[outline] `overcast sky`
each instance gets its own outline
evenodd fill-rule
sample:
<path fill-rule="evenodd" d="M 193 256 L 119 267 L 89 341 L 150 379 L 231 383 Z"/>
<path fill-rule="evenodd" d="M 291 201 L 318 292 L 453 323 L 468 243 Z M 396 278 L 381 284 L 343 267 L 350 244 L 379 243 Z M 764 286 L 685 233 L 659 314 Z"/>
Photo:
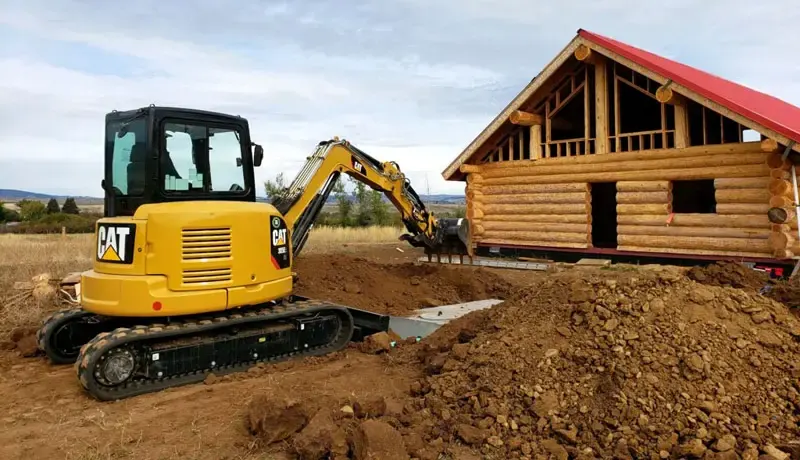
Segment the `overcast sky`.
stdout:
<path fill-rule="evenodd" d="M 125 2 L 53 0 L 0 0 L 0 187 L 49 193 L 101 196 L 104 113 L 151 104 L 185 106 L 240 114 L 250 120 L 254 140 L 265 146 L 265 163 L 257 171 L 257 179 L 271 178 L 282 171 L 293 177 L 318 141 L 339 135 L 381 160 L 396 160 L 419 192 L 463 192 L 463 183 L 444 182 L 440 172 L 581 28 L 609 36 L 723 76 L 800 105 L 799 8 L 790 0 L 675 0 L 666 3 L 628 0 L 535 2 L 530 0 L 339 0 L 253 1 L 195 1 L 140 0 Z"/>

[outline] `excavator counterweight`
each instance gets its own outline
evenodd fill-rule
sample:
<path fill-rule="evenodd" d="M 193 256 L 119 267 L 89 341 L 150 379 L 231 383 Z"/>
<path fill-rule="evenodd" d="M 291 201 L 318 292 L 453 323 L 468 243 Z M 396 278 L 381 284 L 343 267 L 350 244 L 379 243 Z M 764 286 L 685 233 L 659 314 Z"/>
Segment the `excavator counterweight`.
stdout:
<path fill-rule="evenodd" d="M 378 161 L 342 139 L 320 142 L 292 183 L 270 203 L 256 202 L 254 168 L 261 164 L 264 149 L 251 141 L 248 122 L 242 117 L 189 109 L 152 106 L 129 111 L 109 113 L 106 117 L 105 176 L 101 184 L 105 192 L 105 215 L 97 224 L 94 268 L 81 274 L 80 307 L 51 314 L 37 333 L 39 346 L 54 364 L 75 363 L 79 382 L 89 394 L 100 400 L 119 399 L 199 381 L 209 373 L 222 374 L 245 369 L 257 363 L 323 354 L 342 349 L 349 341 L 388 328 L 388 317 L 320 300 L 301 297 L 294 292 L 293 260 L 302 249 L 326 200 L 343 172 L 381 192 L 397 209 L 408 232 L 400 238 L 430 254 L 470 255 L 469 224 L 466 219 L 438 219 L 426 207 L 396 163 Z"/>

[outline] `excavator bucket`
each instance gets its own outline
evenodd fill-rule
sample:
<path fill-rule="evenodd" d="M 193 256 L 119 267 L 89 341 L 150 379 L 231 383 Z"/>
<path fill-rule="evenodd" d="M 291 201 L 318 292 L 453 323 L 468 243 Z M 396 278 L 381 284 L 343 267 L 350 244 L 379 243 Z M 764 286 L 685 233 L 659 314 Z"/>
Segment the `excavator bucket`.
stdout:
<path fill-rule="evenodd" d="M 447 256 L 448 261 L 452 262 L 454 255 L 459 257 L 459 259 L 463 264 L 463 257 L 466 255 L 472 258 L 472 249 L 470 239 L 470 227 L 469 220 L 465 218 L 443 218 L 438 221 L 439 227 L 437 232 L 438 238 L 438 244 L 433 246 L 426 246 L 425 251 L 430 261 L 434 255 L 439 262 L 443 256 Z"/>

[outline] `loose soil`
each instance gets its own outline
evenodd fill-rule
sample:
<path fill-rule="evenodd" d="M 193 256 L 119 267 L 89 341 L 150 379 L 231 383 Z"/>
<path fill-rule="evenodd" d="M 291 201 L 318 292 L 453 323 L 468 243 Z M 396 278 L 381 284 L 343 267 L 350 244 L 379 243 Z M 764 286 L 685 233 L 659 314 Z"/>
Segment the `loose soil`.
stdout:
<path fill-rule="evenodd" d="M 17 350 L 0 351 L 0 458 L 273 459 L 354 459 L 657 458 L 783 458 L 800 453 L 794 441 L 800 438 L 800 324 L 783 304 L 759 294 L 755 284 L 737 279 L 740 287 L 705 285 L 672 268 L 555 270 L 547 273 L 414 264 L 413 257 L 398 260 L 331 255 L 302 257 L 297 262 L 299 294 L 384 313 L 403 314 L 428 303 L 449 303 L 496 296 L 506 300 L 501 305 L 460 318 L 418 343 L 381 334 L 332 355 L 251 368 L 248 372 L 220 377 L 210 376 L 204 384 L 191 385 L 110 403 L 95 402 L 80 391 L 72 366 L 50 366 L 42 357 L 22 358 Z"/>
<path fill-rule="evenodd" d="M 296 267 L 298 278 L 295 291 L 300 295 L 323 299 L 349 306 L 379 313 L 404 316 L 420 308 L 444 305 L 488 298 L 504 298 L 510 292 L 512 285 L 510 281 L 497 273 L 480 267 L 460 267 L 442 264 L 438 265 L 416 262 L 382 263 L 359 257 L 329 255 L 311 257 L 298 260 Z"/>

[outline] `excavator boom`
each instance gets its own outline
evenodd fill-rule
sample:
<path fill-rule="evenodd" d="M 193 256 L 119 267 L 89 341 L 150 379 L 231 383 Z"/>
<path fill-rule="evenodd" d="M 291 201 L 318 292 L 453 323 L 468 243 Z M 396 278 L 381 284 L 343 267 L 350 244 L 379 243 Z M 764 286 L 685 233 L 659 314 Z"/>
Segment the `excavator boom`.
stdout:
<path fill-rule="evenodd" d="M 274 198 L 272 203 L 284 216 L 292 232 L 293 253 L 297 255 L 302 249 L 312 227 L 342 173 L 383 193 L 398 211 L 409 234 L 405 234 L 400 238 L 416 247 L 423 247 L 428 254 L 470 255 L 468 220 L 461 218 L 438 219 L 429 211 L 406 177 L 395 162 L 381 162 L 346 141 L 334 138 L 320 143 L 293 181 L 282 193 Z"/>

